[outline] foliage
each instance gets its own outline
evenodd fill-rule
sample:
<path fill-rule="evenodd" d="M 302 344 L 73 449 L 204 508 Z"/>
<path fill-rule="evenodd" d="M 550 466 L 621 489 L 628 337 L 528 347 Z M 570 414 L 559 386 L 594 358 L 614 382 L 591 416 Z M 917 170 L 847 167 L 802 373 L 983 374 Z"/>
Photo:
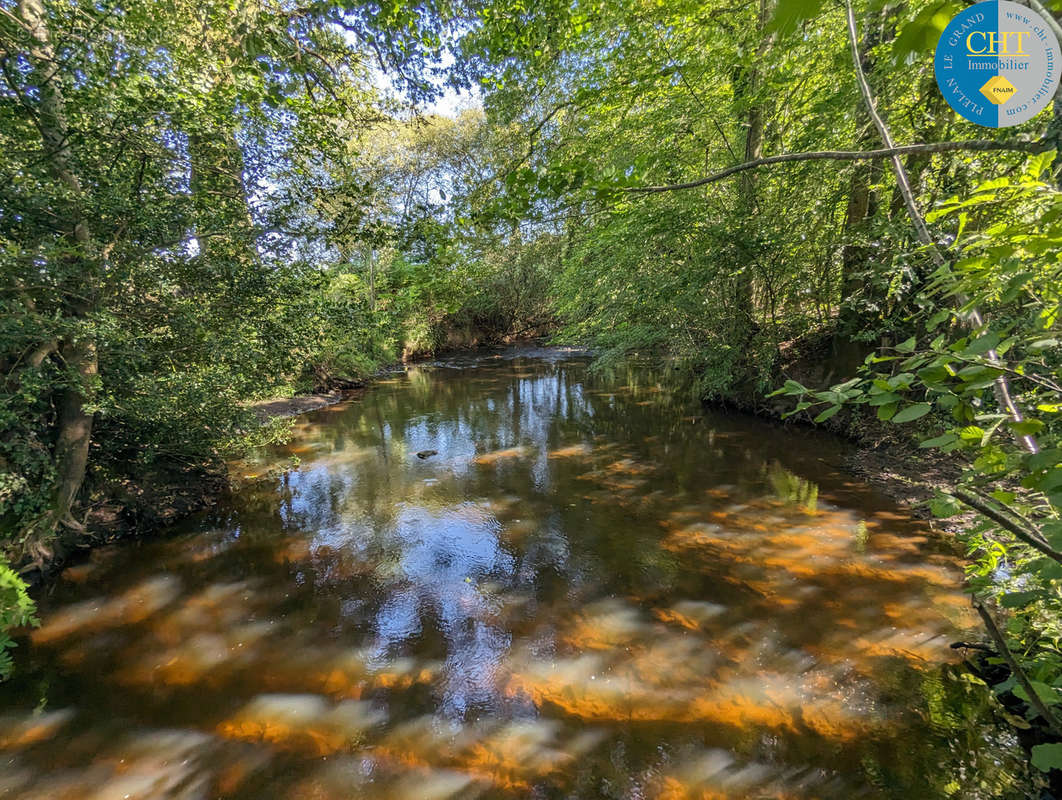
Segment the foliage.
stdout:
<path fill-rule="evenodd" d="M 125 483 L 190 474 L 280 430 L 258 426 L 248 404 L 275 394 L 360 382 L 391 360 L 560 328 L 561 336 L 593 345 L 605 367 L 638 350 L 683 361 L 703 397 L 763 398 L 802 341 L 828 341 L 832 360 L 818 376 L 844 371 L 840 351 L 855 351 L 863 368 L 845 380 L 789 381 L 780 391 L 819 424 L 851 405 L 919 432 L 921 445 L 967 464 L 961 480 L 933 503 L 942 516 L 970 506 L 980 515 L 969 531 L 972 590 L 1012 611 L 1006 633 L 1046 704 L 1062 701 L 1062 568 L 1052 554 L 1062 548 L 1062 391 L 1058 384 L 1062 202 L 1046 152 L 1023 164 L 1029 147 L 983 155 L 911 153 L 903 164 L 948 263 L 940 267 L 918 243 L 893 174 L 879 161 L 798 160 L 708 183 L 697 179 L 762 155 L 880 146 L 854 81 L 842 7 L 810 0 L 728 5 L 715 0 L 421 3 L 293 5 L 275 0 L 157 4 L 139 0 L 21 3 L 0 18 L 0 437 L 0 549 L 17 565 L 47 562 L 57 542 L 91 528 L 91 509 Z M 858 2 L 863 67 L 897 142 L 966 139 L 969 127 L 947 108 L 933 80 L 931 48 L 955 6 L 951 0 L 914 6 Z M 451 47 L 450 85 L 474 88 L 482 104 L 448 117 L 415 112 L 439 90 L 445 46 Z M 0 568 L 0 655 L 9 642 L 2 631 L 33 621 L 23 586 L 7 566 Z M 1048 143 L 1059 135 L 1043 115 L 1014 130 L 979 135 Z M 995 410 L 1000 378 L 1010 382 L 1023 419 Z M 813 507 L 807 488 L 773 475 L 779 494 Z M 1058 761 L 1055 749 L 1033 753 L 1045 769 Z"/>
<path fill-rule="evenodd" d="M 931 505 L 938 516 L 949 517 L 968 507 L 981 513 L 965 536 L 971 553 L 970 586 L 977 596 L 994 600 L 1011 612 L 1008 628 L 1010 643 L 1047 705 L 1062 703 L 1062 591 L 1062 406 L 1062 387 L 1055 381 L 1062 368 L 1059 333 L 1060 289 L 1062 278 L 1062 192 L 1043 180 L 1055 153 L 1033 157 L 1021 173 L 989 180 L 940 204 L 931 218 L 949 223 L 956 237 L 957 261 L 936 271 L 916 299 L 917 311 L 909 319 L 910 338 L 869 355 L 858 376 L 823 390 L 809 390 L 792 380 L 778 392 L 800 397 L 795 412 L 817 413 L 816 422 L 826 420 L 846 405 L 867 405 L 881 420 L 897 424 L 917 423 L 921 447 L 962 459 L 966 467 L 958 484 L 943 491 Z M 1023 414 L 1019 421 L 998 406 L 999 379 L 1007 378 L 1010 392 Z M 1025 695 L 1012 677 L 997 689 Z M 986 316 L 970 319 L 975 308 Z"/>
<path fill-rule="evenodd" d="M 911 231 L 889 175 L 877 165 L 800 162 L 685 191 L 638 193 L 639 187 L 678 184 L 743 160 L 752 146 L 762 154 L 871 145 L 849 58 L 842 13 L 815 3 L 782 3 L 774 20 L 766 24 L 753 4 L 731 9 L 710 1 L 635 5 L 598 0 L 573 10 L 547 2 L 531 9 L 492 2 L 463 42 L 466 70 L 488 90 L 484 101 L 491 122 L 524 130 L 526 145 L 509 167 L 501 195 L 479 213 L 520 219 L 525 230 L 549 232 L 562 220 L 568 241 L 553 292 L 571 338 L 590 341 L 614 357 L 630 351 L 664 351 L 690 362 L 703 375 L 702 390 L 709 397 L 770 388 L 782 345 L 841 322 L 845 338 L 868 342 L 902 327 L 911 299 L 927 276 L 926 259 L 909 247 Z M 951 138 L 959 128 L 932 81 L 931 44 L 923 41 L 939 17 L 872 5 L 862 11 L 875 85 L 901 142 Z M 913 157 L 907 161 L 917 188 L 930 202 L 975 175 L 982 165 L 951 158 Z M 762 137 L 750 141 L 750 120 L 762 123 Z"/>
<path fill-rule="evenodd" d="M 6 678 L 10 673 L 12 666 L 9 650 L 16 645 L 7 633 L 15 628 L 38 624 L 34 611 L 34 605 L 27 593 L 27 586 L 5 561 L 0 560 L 0 679 Z"/>
<path fill-rule="evenodd" d="M 18 563 L 47 561 L 58 539 L 92 523 L 85 510 L 125 482 L 197 471 L 245 445 L 249 430 L 259 439 L 275 433 L 258 425 L 245 403 L 288 386 L 321 353 L 313 335 L 320 332 L 321 273 L 319 265 L 289 255 L 309 238 L 276 195 L 297 185 L 289 179 L 308 140 L 322 153 L 337 152 L 351 126 L 378 115 L 384 104 L 364 63 L 373 46 L 345 39 L 340 30 L 371 37 L 396 75 L 420 75 L 438 47 L 437 33 L 424 31 L 397 5 L 387 15 L 325 7 L 299 11 L 271 2 L 153 4 L 131 0 L 120 4 L 24 3 L 0 20 L 5 69 L 0 90 L 0 206 L 0 507 L 0 547 Z M 2 596 L 0 632 L 24 619 L 25 594 Z"/>
<path fill-rule="evenodd" d="M 132 0 L 99 4 L 29 1 L 0 16 L 4 68 L 0 82 L 0 491 L 0 551 L 19 567 L 44 564 L 94 524 L 93 510 L 105 502 L 128 502 L 130 483 L 191 481 L 249 444 L 282 435 L 282 426 L 260 426 L 248 405 L 260 398 L 363 380 L 390 360 L 431 352 L 451 340 L 452 327 L 480 326 L 471 340 L 516 334 L 537 305 L 500 296 L 496 303 L 478 295 L 477 280 L 516 290 L 525 279 L 503 281 L 505 237 L 475 248 L 454 233 L 456 187 L 481 180 L 495 141 L 477 111 L 455 120 L 411 117 L 408 102 L 430 99 L 439 87 L 432 74 L 453 12 L 445 3 L 297 6 L 272 0 L 165 4 Z M 401 94 L 380 89 L 381 72 Z M 0 610 L 18 609 L 5 594 Z"/>
<path fill-rule="evenodd" d="M 989 508 L 969 530 L 972 590 L 1012 611 L 1007 627 L 1012 648 L 1052 704 L 1062 696 L 1060 565 L 990 517 L 995 514 L 1051 549 L 1062 548 L 1059 398 L 1059 197 L 1050 156 L 1001 151 L 988 155 L 913 154 L 902 160 L 918 205 L 935 209 L 929 223 L 948 264 L 940 268 L 917 238 L 888 162 L 795 161 L 704 184 L 697 179 L 762 155 L 881 147 L 854 78 L 843 6 L 804 0 L 728 6 L 707 0 L 636 4 L 593 0 L 584 4 L 488 2 L 462 41 L 464 77 L 484 87 L 484 105 L 493 124 L 522 131 L 525 142 L 481 218 L 515 219 L 530 236 L 550 235 L 563 223 L 564 249 L 551 291 L 567 337 L 591 343 L 606 362 L 640 350 L 684 360 L 706 397 L 739 398 L 756 406 L 789 366 L 801 373 L 780 391 L 798 398 L 797 411 L 820 424 L 853 405 L 886 423 L 917 428 L 923 445 L 968 465 L 960 481 L 933 504 L 942 515 L 968 506 L 959 496 Z M 915 7 L 856 2 L 863 70 L 895 140 L 904 143 L 971 139 L 969 126 L 947 108 L 933 78 L 932 48 L 957 6 L 949 0 Z M 1058 134 L 1047 113 L 1005 133 L 978 130 L 977 137 L 1020 136 L 1047 149 Z M 998 378 L 1006 377 L 1025 416 L 1019 421 L 995 409 Z M 826 342 L 824 364 L 791 363 L 788 356 L 808 341 Z M 1040 452 L 1026 453 L 1021 438 L 1037 436 Z M 857 365 L 870 353 L 858 375 L 844 375 L 849 357 Z"/>

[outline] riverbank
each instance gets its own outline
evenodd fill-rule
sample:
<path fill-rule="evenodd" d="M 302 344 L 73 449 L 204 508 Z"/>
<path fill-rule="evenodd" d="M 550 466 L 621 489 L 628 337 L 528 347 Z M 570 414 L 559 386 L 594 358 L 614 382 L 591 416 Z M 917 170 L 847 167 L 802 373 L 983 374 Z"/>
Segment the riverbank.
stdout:
<path fill-rule="evenodd" d="M 970 525 L 976 515 L 967 513 L 944 519 L 936 518 L 929 510 L 928 503 L 938 491 L 954 485 L 966 465 L 959 453 L 943 454 L 935 450 L 921 449 L 907 429 L 879 421 L 871 406 L 848 406 L 824 422 L 814 423 L 813 418 L 821 409 L 792 413 L 797 401 L 787 396 L 771 396 L 746 386 L 739 386 L 712 402 L 766 419 L 774 420 L 785 426 L 796 425 L 827 431 L 851 443 L 852 447 L 842 465 L 846 471 L 889 497 L 910 514 L 927 521 L 933 530 L 948 538 L 956 551 L 964 549 L 954 537 Z M 779 349 L 780 356 L 767 384 L 780 387 L 788 379 L 815 390 L 821 390 L 855 375 L 865 354 L 856 345 L 838 340 L 834 334 L 826 333 L 783 343 Z"/>
<path fill-rule="evenodd" d="M 850 442 L 853 448 L 843 459 L 843 469 L 892 499 L 907 513 L 922 520 L 954 556 L 970 564 L 970 550 L 965 540 L 980 518 L 971 508 L 943 519 L 932 514 L 928 501 L 959 484 L 963 471 L 970 466 L 963 455 L 918 447 L 917 439 L 905 429 L 878 420 L 873 406 L 849 405 L 823 423 L 812 422 L 821 407 L 791 414 L 797 401 L 787 396 L 771 396 L 740 388 L 716 400 L 719 404 L 787 426 L 792 425 L 827 431 Z M 1013 673 L 989 636 L 983 631 L 976 642 L 953 642 L 952 646 L 961 651 L 970 677 L 991 687 L 1010 686 L 994 692 L 1005 718 L 1024 751 L 1032 757 L 1035 746 L 1056 744 L 1059 739 L 1046 721 L 1032 710 L 1027 700 L 1015 693 Z M 778 387 L 791 379 L 812 390 L 824 390 L 855 375 L 864 355 L 842 344 L 846 357 L 838 358 L 838 342 L 832 337 L 819 336 L 787 343 L 768 383 Z M 1043 776 L 1053 797 L 1062 797 L 1062 771 L 1052 770 Z"/>
<path fill-rule="evenodd" d="M 14 566 L 28 584 L 33 585 L 59 573 L 67 566 L 96 548 L 129 538 L 145 537 L 216 505 L 233 487 L 232 475 L 225 462 L 219 459 L 214 462 L 188 466 L 183 469 L 156 467 L 139 475 L 136 479 L 126 478 L 95 487 L 82 512 L 82 530 L 62 530 L 45 551 L 39 551 Z M 344 380 L 343 387 L 301 395 L 260 400 L 247 405 L 261 426 L 339 403 L 360 396 L 373 378 L 366 378 L 357 388 Z"/>
<path fill-rule="evenodd" d="M 262 424 L 278 419 L 288 418 L 320 409 L 360 396 L 369 384 L 365 381 L 360 387 L 339 389 L 323 393 L 313 393 L 285 398 L 274 398 L 257 401 L 249 406 Z"/>
<path fill-rule="evenodd" d="M 95 486 L 80 513 L 83 527 L 79 530 L 64 529 L 49 545 L 15 563 L 15 569 L 31 587 L 59 573 L 68 565 L 96 548 L 129 538 L 145 537 L 216 505 L 229 493 L 243 483 L 220 458 L 214 462 L 176 468 L 154 467 L 142 473 L 135 479 L 126 478 Z M 261 399 L 245 404 L 261 427 L 360 397 L 377 379 L 419 364 L 429 363 L 435 360 L 488 351 L 491 345 L 470 344 L 459 338 L 451 345 L 435 351 L 405 354 L 405 359 L 382 366 L 372 373 L 354 380 L 335 376 L 326 378 L 327 383 L 305 394 Z M 541 336 L 505 343 L 499 346 L 540 343 Z"/>

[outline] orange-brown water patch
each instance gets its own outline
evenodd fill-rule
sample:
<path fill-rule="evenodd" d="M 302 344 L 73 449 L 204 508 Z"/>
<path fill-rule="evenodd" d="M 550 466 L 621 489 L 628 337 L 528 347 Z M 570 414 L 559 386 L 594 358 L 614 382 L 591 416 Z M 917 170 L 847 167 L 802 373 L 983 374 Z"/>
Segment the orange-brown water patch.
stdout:
<path fill-rule="evenodd" d="M 548 452 L 548 458 L 553 459 L 558 459 L 582 457 L 589 455 L 592 451 L 588 445 L 584 444 L 579 444 L 553 450 Z"/>
<path fill-rule="evenodd" d="M 527 448 L 520 446 L 490 452 L 478 455 L 473 459 L 474 463 L 482 465 L 490 465 L 503 460 L 522 458 L 528 453 Z"/>
<path fill-rule="evenodd" d="M 366 731 L 380 723 L 384 717 L 364 701 L 346 700 L 334 705 L 317 694 L 259 695 L 230 719 L 218 724 L 217 732 L 224 737 L 252 741 L 261 741 L 286 749 L 309 751 L 322 756 L 351 749 L 361 740 Z"/>
<path fill-rule="evenodd" d="M 50 643 L 76 634 L 85 635 L 108 628 L 139 623 L 156 613 L 175 600 L 179 593 L 179 584 L 176 578 L 169 576 L 155 576 L 144 581 L 116 597 L 106 600 L 100 598 L 69 605 L 53 613 L 47 617 L 41 627 L 32 632 L 31 637 L 36 644 Z"/>

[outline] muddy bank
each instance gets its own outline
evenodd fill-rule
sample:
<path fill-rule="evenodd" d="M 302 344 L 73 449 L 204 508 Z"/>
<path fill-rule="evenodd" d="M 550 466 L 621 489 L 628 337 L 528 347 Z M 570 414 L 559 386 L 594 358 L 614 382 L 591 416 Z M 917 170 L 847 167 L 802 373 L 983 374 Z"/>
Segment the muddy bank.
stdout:
<path fill-rule="evenodd" d="M 257 401 L 249 406 L 261 423 L 266 423 L 274 419 L 285 418 L 295 416 L 339 403 L 345 400 L 353 399 L 363 394 L 367 384 L 363 384 L 362 387 L 337 389 L 321 393 L 314 393 L 287 398 L 276 398 Z"/>
<path fill-rule="evenodd" d="M 32 585 L 57 574 L 72 563 L 76 563 L 95 548 L 128 538 L 149 536 L 195 514 L 215 506 L 233 489 L 233 479 L 226 464 L 221 461 L 182 469 L 158 467 L 136 477 L 97 485 L 90 493 L 82 510 L 83 530 L 64 530 L 45 548 L 25 557 L 17 566 L 24 579 Z M 299 415 L 360 396 L 365 390 L 366 383 L 356 388 L 343 387 L 295 397 L 261 400 L 249 406 L 260 424 Z"/>
<path fill-rule="evenodd" d="M 189 470 L 156 470 L 135 480 L 126 478 L 92 494 L 82 512 L 83 529 L 62 529 L 55 538 L 13 564 L 23 579 L 32 586 L 56 575 L 72 563 L 77 563 L 95 549 L 127 538 L 149 535 L 216 504 L 228 489 L 228 479 L 224 467 L 217 465 L 202 465 Z"/>

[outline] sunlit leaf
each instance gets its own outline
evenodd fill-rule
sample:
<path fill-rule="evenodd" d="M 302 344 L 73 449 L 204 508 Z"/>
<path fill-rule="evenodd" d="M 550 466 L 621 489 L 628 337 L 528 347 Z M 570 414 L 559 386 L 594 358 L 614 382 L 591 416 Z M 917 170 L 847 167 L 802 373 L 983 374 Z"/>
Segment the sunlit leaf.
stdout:
<path fill-rule="evenodd" d="M 894 415 L 891 420 L 893 423 L 900 424 L 916 420 L 927 414 L 931 410 L 932 406 L 927 403 L 918 403 L 906 407 Z"/>

